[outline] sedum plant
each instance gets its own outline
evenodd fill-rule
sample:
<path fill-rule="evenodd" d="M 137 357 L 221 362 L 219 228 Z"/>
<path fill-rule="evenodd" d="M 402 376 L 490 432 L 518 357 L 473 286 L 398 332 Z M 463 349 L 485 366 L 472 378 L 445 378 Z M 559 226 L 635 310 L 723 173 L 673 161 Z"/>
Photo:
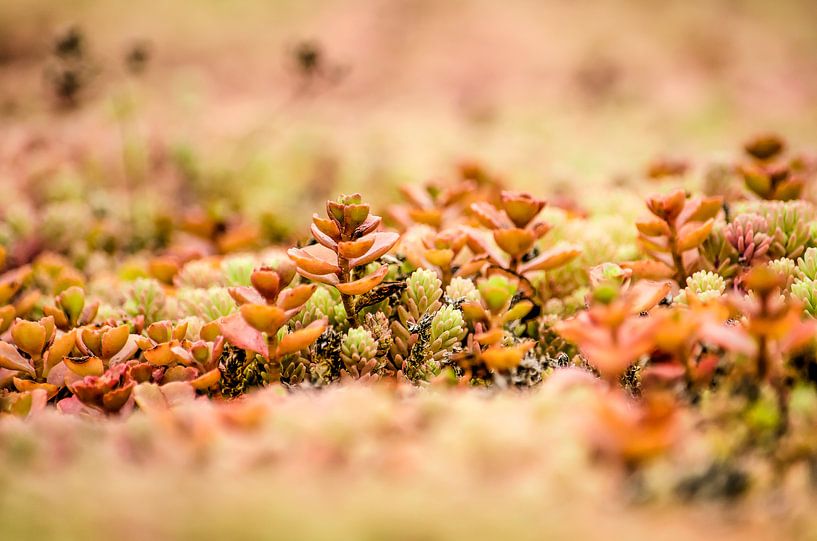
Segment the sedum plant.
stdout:
<path fill-rule="evenodd" d="M 368 204 L 363 203 L 360 194 L 340 195 L 337 201 L 326 201 L 327 219 L 314 214 L 310 231 L 318 244 L 300 248 L 291 248 L 287 253 L 297 267 L 298 273 L 305 278 L 333 286 L 340 292 L 346 314 L 354 326 L 359 325 L 358 315 L 361 297 L 376 288 L 385 278 L 389 270 L 388 265 L 383 264 L 370 274 L 360 275 L 365 267 L 387 253 L 398 242 L 399 234 L 392 232 L 377 231 L 383 219 L 370 213 Z"/>
<path fill-rule="evenodd" d="M 715 219 L 721 209 L 722 201 L 721 197 L 700 197 L 688 198 L 684 191 L 679 189 L 665 195 L 650 196 L 647 200 L 646 205 L 651 214 L 649 218 L 635 222 L 639 232 L 639 240 L 646 254 L 650 256 L 652 261 L 640 261 L 627 264 L 628 268 L 632 269 L 636 275 L 651 278 L 673 278 L 681 285 L 699 264 L 699 250 L 712 230 Z"/>
<path fill-rule="evenodd" d="M 581 254 L 578 246 L 567 244 L 558 245 L 538 254 L 532 252 L 537 241 L 550 231 L 551 227 L 547 222 L 535 220 L 547 203 L 526 193 L 503 191 L 501 195 L 501 208 L 497 208 L 486 202 L 476 202 L 471 205 L 472 212 L 481 225 L 490 231 L 493 243 L 478 231 L 471 230 L 469 237 L 470 246 L 477 255 L 474 260 L 459 270 L 463 274 L 471 274 L 488 264 L 497 266 L 521 277 L 530 272 L 552 270 L 565 264 Z"/>
<path fill-rule="evenodd" d="M 251 277 L 252 287 L 237 287 L 229 290 L 240 305 L 239 312 L 222 319 L 218 325 L 221 333 L 232 345 L 262 357 L 266 366 L 268 375 L 279 373 L 286 356 L 296 353 L 312 344 L 326 329 L 329 322 L 325 319 L 317 320 L 298 330 L 286 332 L 286 325 L 302 308 L 318 287 L 314 284 L 303 284 L 285 289 L 293 280 L 296 271 L 292 264 L 282 261 L 275 267 L 262 267 L 253 271 Z"/>

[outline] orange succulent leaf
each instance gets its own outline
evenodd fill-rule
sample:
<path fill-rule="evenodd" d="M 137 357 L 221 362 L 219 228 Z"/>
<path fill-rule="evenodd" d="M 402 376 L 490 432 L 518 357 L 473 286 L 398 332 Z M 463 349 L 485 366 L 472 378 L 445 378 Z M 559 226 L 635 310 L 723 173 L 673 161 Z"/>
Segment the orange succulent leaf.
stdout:
<path fill-rule="evenodd" d="M 337 244 L 337 252 L 339 256 L 347 259 L 351 259 L 359 257 L 365 254 L 372 246 L 375 240 L 375 234 L 371 234 L 352 241 L 342 241 Z"/>
<path fill-rule="evenodd" d="M 679 252 L 686 251 L 695 248 L 705 241 L 709 235 L 714 224 L 714 219 L 710 218 L 705 222 L 701 224 L 696 222 L 687 224 L 681 228 L 678 235 L 677 244 L 677 248 Z"/>
<path fill-rule="evenodd" d="M 723 205 L 723 196 L 712 196 L 710 197 L 699 197 L 688 203 L 680 218 L 685 222 L 704 222 L 710 219 L 715 219 L 722 209 Z"/>
<path fill-rule="evenodd" d="M 24 372 L 32 376 L 35 376 L 35 370 L 30 361 L 21 355 L 17 349 L 13 345 L 3 341 L 0 341 L 0 367 L 15 371 Z"/>
<path fill-rule="evenodd" d="M 16 389 L 21 392 L 29 392 L 40 389 L 46 392 L 48 400 L 52 398 L 59 392 L 59 388 L 57 386 L 47 383 L 37 383 L 33 381 L 14 377 L 13 382 Z"/>
<path fill-rule="evenodd" d="M 277 356 L 282 356 L 302 350 L 309 346 L 322 335 L 328 326 L 328 322 L 325 318 L 314 322 L 304 328 L 285 335 L 281 340 L 276 351 Z"/>
<path fill-rule="evenodd" d="M 813 320 L 798 320 L 790 325 L 787 333 L 782 338 L 779 343 L 781 350 L 787 353 L 795 353 L 805 348 L 810 344 L 817 333 L 817 321 Z"/>
<path fill-rule="evenodd" d="M 647 460 L 663 453 L 673 444 L 678 435 L 678 421 L 674 403 L 665 393 L 657 394 L 642 402 L 636 402 L 616 390 L 599 394 L 594 409 L 594 420 L 589 428 L 590 436 L 602 450 L 618 457 L 627 462 L 637 462 Z"/>
<path fill-rule="evenodd" d="M 234 287 L 228 288 L 228 292 L 238 305 L 250 304 L 262 304 L 266 302 L 266 299 L 255 288 L 244 286 Z"/>
<path fill-rule="evenodd" d="M 667 279 L 672 278 L 675 274 L 675 270 L 664 262 L 653 260 L 639 260 L 619 263 L 621 267 L 632 272 L 632 276 L 636 278 L 650 279 L 654 280 Z"/>
<path fill-rule="evenodd" d="M 413 208 L 408 209 L 407 213 L 411 220 L 415 223 L 428 225 L 432 227 L 437 228 L 441 226 L 443 221 L 443 217 L 442 213 L 439 209 L 429 208 Z"/>
<path fill-rule="evenodd" d="M 514 257 L 519 257 L 530 251 L 537 239 L 532 232 L 525 229 L 517 228 L 509 228 L 507 229 L 500 229 L 494 230 L 493 235 L 496 244 L 504 251 Z"/>
<path fill-rule="evenodd" d="M 221 380 L 221 372 L 217 367 L 192 380 L 189 382 L 192 387 L 197 390 L 204 391 L 213 387 Z"/>
<path fill-rule="evenodd" d="M 529 224 L 541 211 L 545 207 L 546 203 L 543 199 L 535 198 L 530 193 L 503 191 L 501 194 L 501 203 L 506 214 L 517 227 L 523 228 Z"/>
<path fill-rule="evenodd" d="M 270 268 L 261 268 L 253 271 L 250 276 L 251 283 L 254 289 L 267 301 L 271 301 L 277 298 L 281 288 L 285 285 L 281 283 L 281 277 L 278 272 Z M 253 297 L 257 298 L 254 294 Z"/>
<path fill-rule="evenodd" d="M 337 241 L 328 235 L 324 234 L 314 223 L 310 225 L 310 231 L 317 242 L 331 250 L 335 250 L 337 247 Z"/>
<path fill-rule="evenodd" d="M 109 330 L 102 335 L 101 344 L 101 352 L 103 358 L 108 359 L 112 357 L 122 349 L 127 342 L 130 335 L 130 327 L 126 324 L 124 324 Z M 55 348 L 53 345 L 51 349 Z"/>
<path fill-rule="evenodd" d="M 504 331 L 500 328 L 494 328 L 494 329 L 481 333 L 475 334 L 474 339 L 481 345 L 492 345 L 497 344 L 502 341 L 505 335 Z"/>
<path fill-rule="evenodd" d="M 444 269 L 450 266 L 454 258 L 455 254 L 453 250 L 449 249 L 428 249 L 423 254 L 426 261 L 430 264 Z"/>
<path fill-rule="evenodd" d="M 146 361 L 153 365 L 160 366 L 165 366 L 171 364 L 176 360 L 176 356 L 172 350 L 172 346 L 170 342 L 166 342 L 155 347 L 144 351 L 143 355 Z M 65 364 L 68 364 L 67 359 Z"/>
<path fill-rule="evenodd" d="M 503 347 L 493 346 L 482 352 L 480 356 L 482 360 L 490 369 L 498 371 L 503 371 L 512 369 L 519 365 L 525 355 L 534 345 L 533 341 L 528 341 L 518 345 L 507 347 Z"/>
<path fill-rule="evenodd" d="M 237 347 L 260 354 L 266 359 L 269 360 L 269 352 L 267 340 L 262 333 L 248 324 L 240 313 L 235 313 L 220 320 L 219 326 L 221 333 L 227 341 Z"/>
<path fill-rule="evenodd" d="M 506 256 L 498 249 L 489 232 L 475 229 L 476 228 L 467 228 L 465 231 L 467 235 L 467 243 L 469 247 L 477 256 L 482 255 L 486 257 L 493 263 L 500 266 L 506 266 Z"/>
<path fill-rule="evenodd" d="M 307 272 L 301 269 L 298 269 L 298 274 L 305 278 L 313 281 L 330 285 L 335 286 L 339 283 L 340 280 L 336 274 L 332 274 L 318 275 Z"/>
<path fill-rule="evenodd" d="M 660 282 L 642 281 L 637 283 L 627 290 L 626 295 L 627 302 L 630 304 L 630 313 L 637 314 L 647 311 L 654 307 L 669 294 L 672 288 L 671 284 L 667 282 Z"/>
<path fill-rule="evenodd" d="M 73 350 L 75 343 L 75 333 L 72 329 L 71 333 L 65 333 L 54 341 L 45 354 L 43 360 L 43 376 L 46 377 L 51 369 L 60 362 Z"/>
<path fill-rule="evenodd" d="M 265 332 L 270 335 L 274 334 L 288 319 L 286 312 L 281 307 L 262 304 L 245 304 L 240 307 L 240 314 L 249 325 L 258 331 Z"/>
<path fill-rule="evenodd" d="M 340 240 L 340 230 L 336 222 L 331 219 L 321 217 L 317 214 L 313 214 L 312 223 L 323 235 L 334 241 Z"/>
<path fill-rule="evenodd" d="M 46 327 L 38 322 L 17 319 L 11 328 L 11 335 L 18 348 L 26 353 L 31 357 L 39 357 L 48 339 Z M 52 322 L 53 324 L 53 318 L 49 317 Z"/>
<path fill-rule="evenodd" d="M 684 190 L 679 188 L 668 194 L 664 195 L 655 195 L 648 198 L 646 204 L 649 210 L 655 215 L 663 220 L 672 221 L 676 219 L 683 209 L 686 198 Z"/>
<path fill-rule="evenodd" d="M 771 197 L 774 199 L 784 201 L 798 199 L 804 187 L 804 179 L 800 177 L 793 177 L 778 184 L 772 193 Z"/>
<path fill-rule="evenodd" d="M 382 265 L 379 269 L 355 281 L 344 283 L 338 283 L 334 286 L 342 293 L 348 295 L 360 295 L 366 293 L 381 283 L 388 272 L 388 265 Z"/>
<path fill-rule="evenodd" d="M 290 310 L 299 308 L 308 301 L 317 288 L 317 284 L 303 284 L 283 291 L 279 297 L 277 303 L 278 306 L 284 310 Z"/>
<path fill-rule="evenodd" d="M 372 234 L 373 238 L 373 242 L 371 246 L 363 255 L 351 259 L 349 263 L 353 267 L 363 266 L 377 259 L 388 252 L 398 242 L 400 235 L 395 232 L 377 232 Z"/>
<path fill-rule="evenodd" d="M 63 360 L 64 365 L 72 372 L 77 375 L 82 377 L 89 376 L 99 376 L 103 374 L 105 370 L 102 360 L 97 357 L 90 356 L 77 358 L 65 357 Z"/>
<path fill-rule="evenodd" d="M 341 270 L 337 263 L 337 255 L 329 249 L 319 245 L 313 245 L 306 248 L 291 248 L 287 250 L 287 254 L 293 262 L 295 262 L 299 270 L 303 270 L 312 274 L 321 275 L 332 273 L 337 273 Z M 324 251 L 317 250 L 322 247 Z"/>
<path fill-rule="evenodd" d="M 663 237 L 652 238 L 639 235 L 638 237 L 638 241 L 644 249 L 646 251 L 652 253 L 657 252 L 662 253 L 666 253 L 670 252 L 670 248 L 668 240 Z"/>
<path fill-rule="evenodd" d="M 370 214 L 354 231 L 353 237 L 360 237 L 368 234 L 373 232 L 377 230 L 382 222 L 382 217 Z"/>
<path fill-rule="evenodd" d="M 511 220 L 502 212 L 489 203 L 485 202 L 474 202 L 470 207 L 472 212 L 483 226 L 489 229 L 500 229 L 513 227 Z"/>
<path fill-rule="evenodd" d="M 538 256 L 520 266 L 519 271 L 522 274 L 533 271 L 550 270 L 564 265 L 579 256 L 582 252 L 581 248 L 577 245 L 567 244 L 561 244 L 544 251 Z"/>
<path fill-rule="evenodd" d="M 639 232 L 648 237 L 661 236 L 668 236 L 671 232 L 669 227 L 665 221 L 658 219 L 650 219 L 636 222 L 636 226 Z"/>

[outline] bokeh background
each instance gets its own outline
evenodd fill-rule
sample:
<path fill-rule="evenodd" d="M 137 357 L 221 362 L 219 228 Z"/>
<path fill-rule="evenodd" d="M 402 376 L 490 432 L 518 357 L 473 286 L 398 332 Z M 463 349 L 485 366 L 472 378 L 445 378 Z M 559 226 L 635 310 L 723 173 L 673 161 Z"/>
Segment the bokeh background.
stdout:
<path fill-rule="evenodd" d="M 311 1 L 211 0 L 85 1 L 21 0 L 0 4 L 0 109 L 4 126 L 41 121 L 43 130 L 60 130 L 70 140 L 115 138 L 119 130 L 109 107 L 128 84 L 137 109 L 133 114 L 146 137 L 175 145 L 188 145 L 210 160 L 231 170 L 267 168 L 270 176 L 281 174 L 300 184 L 319 174 L 314 163 L 302 163 L 294 170 L 274 171 L 276 160 L 293 160 L 291 151 L 322 156 L 320 163 L 347 183 L 366 186 L 388 179 L 425 177 L 442 172 L 462 156 L 477 156 L 521 183 L 551 179 L 575 182 L 627 173 L 660 152 L 680 155 L 731 150 L 745 134 L 766 128 L 784 132 L 795 140 L 806 140 L 817 133 L 817 4 L 809 0 L 710 0 L 706 1 L 594 0 L 509 1 L 475 0 L 339 0 Z M 80 28 L 97 71 L 84 97 L 85 109 L 54 120 L 43 75 L 55 36 L 70 23 Z M 147 43 L 149 58 L 143 76 L 126 78 L 121 60 L 135 43 Z M 304 43 L 318 48 L 322 72 L 308 83 L 294 59 Z"/>
<path fill-rule="evenodd" d="M 31 145 L 32 133 L 84 165 L 90 160 L 104 183 L 139 181 L 178 188 L 165 198 L 206 200 L 225 196 L 249 214 L 272 208 L 300 225 L 318 200 L 342 190 L 369 191 L 374 201 L 392 200 L 394 184 L 448 175 L 458 160 L 476 157 L 511 183 L 545 195 L 549 190 L 616 182 L 638 174 L 651 159 L 662 156 L 708 160 L 734 152 L 746 136 L 769 129 L 783 133 L 801 147 L 817 134 L 817 3 L 810 0 L 710 0 L 704 1 L 590 0 L 345 0 L 308 1 L 208 0 L 91 1 L 18 0 L 0 3 L 0 121 L 4 127 L 0 150 L 6 158 Z M 54 100 L 54 40 L 73 24 L 82 33 L 86 74 L 75 108 L 61 107 Z M 136 51 L 146 59 L 138 74 L 130 73 L 124 59 Z"/>

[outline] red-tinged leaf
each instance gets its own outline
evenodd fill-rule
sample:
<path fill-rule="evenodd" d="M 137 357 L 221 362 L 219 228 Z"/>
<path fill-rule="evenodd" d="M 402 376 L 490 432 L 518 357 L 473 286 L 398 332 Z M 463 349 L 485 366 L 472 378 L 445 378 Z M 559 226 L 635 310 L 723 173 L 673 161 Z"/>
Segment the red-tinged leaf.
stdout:
<path fill-rule="evenodd" d="M 357 280 L 346 283 L 339 283 L 334 286 L 342 293 L 348 295 L 360 295 L 366 293 L 381 283 L 388 272 L 388 265 L 382 265 L 379 269 Z"/>
<path fill-rule="evenodd" d="M 219 325 L 221 333 L 227 341 L 237 347 L 257 353 L 266 359 L 269 359 L 269 353 L 267 341 L 263 334 L 248 324 L 240 313 L 236 313 L 229 316 L 222 318 Z"/>
<path fill-rule="evenodd" d="M 345 241 L 337 244 L 338 252 L 338 256 L 348 259 L 352 259 L 360 257 L 368 252 L 374 243 L 376 238 L 376 234 L 372 234 L 353 241 Z"/>
<path fill-rule="evenodd" d="M 665 221 L 657 219 L 650 219 L 652 220 L 647 220 L 636 222 L 636 226 L 639 232 L 649 237 L 660 236 L 668 236 L 671 232 L 669 227 Z"/>
<path fill-rule="evenodd" d="M 472 252 L 478 255 L 484 255 L 493 263 L 499 266 L 503 267 L 507 266 L 506 258 L 493 241 L 492 235 L 489 232 L 477 230 L 473 228 L 469 228 L 465 230 L 467 237 L 467 243 Z"/>
<path fill-rule="evenodd" d="M 56 405 L 57 410 L 62 414 L 71 415 L 85 415 L 93 417 L 99 417 L 103 415 L 103 412 L 85 405 L 76 396 L 71 396 L 71 397 L 60 400 Z"/>
<path fill-rule="evenodd" d="M 331 236 L 324 233 L 314 222 L 310 227 L 310 231 L 317 242 L 329 249 L 334 250 L 337 248 L 338 244 Z M 335 223 L 330 221 L 330 223 Z"/>
<path fill-rule="evenodd" d="M 527 193 L 504 191 L 501 194 L 501 200 L 504 211 L 517 227 L 523 228 L 536 217 L 545 205 L 545 201 L 534 197 Z"/>
<path fill-rule="evenodd" d="M 443 221 L 443 217 L 442 212 L 438 209 L 408 209 L 408 215 L 414 223 L 428 225 L 435 228 L 440 227 Z"/>
<path fill-rule="evenodd" d="M 248 324 L 255 329 L 259 331 L 268 333 L 268 335 L 273 335 L 288 319 L 284 310 L 277 306 L 261 304 L 247 304 L 240 307 L 240 313 Z"/>
<path fill-rule="evenodd" d="M 424 252 L 424 257 L 429 264 L 442 268 L 448 268 L 453 260 L 455 255 L 453 250 L 449 249 L 429 249 Z"/>
<path fill-rule="evenodd" d="M 516 228 L 510 228 L 508 229 L 501 229 L 493 231 L 493 236 L 496 243 L 502 250 L 514 257 L 519 257 L 530 251 L 536 239 L 532 232 L 524 229 Z"/>
<path fill-rule="evenodd" d="M 581 254 L 581 248 L 576 245 L 569 245 L 558 245 L 550 249 L 543 252 L 538 256 L 522 265 L 518 271 L 522 274 L 533 271 L 550 270 L 562 266 L 569 262 Z"/>
<path fill-rule="evenodd" d="M 320 217 L 318 214 L 313 214 L 312 223 L 318 230 L 331 239 L 335 240 L 340 238 L 340 231 L 336 222 L 330 219 Z"/>
<path fill-rule="evenodd" d="M 176 358 L 172 350 L 171 342 L 159 344 L 159 345 L 153 348 L 144 351 L 143 355 L 146 361 L 155 366 L 165 366 L 174 362 Z"/>
<path fill-rule="evenodd" d="M 668 253 L 670 250 L 668 239 L 661 237 L 655 238 L 651 238 L 640 235 L 638 237 L 638 241 L 642 246 L 645 251 L 652 253 Z"/>
<path fill-rule="evenodd" d="M 383 219 L 379 216 L 369 214 L 365 221 L 357 227 L 354 232 L 354 236 L 359 237 L 366 235 L 373 232 L 377 230 L 381 223 Z"/>
<path fill-rule="evenodd" d="M 97 357 L 90 356 L 88 357 L 81 357 L 75 358 L 65 357 L 63 362 L 68 369 L 75 374 L 82 377 L 89 376 L 99 376 L 103 374 L 105 370 L 102 360 Z"/>
<path fill-rule="evenodd" d="M 189 382 L 193 388 L 200 391 L 204 391 L 213 387 L 221 380 L 221 373 L 218 368 L 214 368 Z"/>
<path fill-rule="evenodd" d="M 181 364 L 188 366 L 194 364 L 195 360 L 191 352 L 186 349 L 180 345 L 176 345 L 171 348 L 171 350 L 175 358 L 175 361 Z"/>
<path fill-rule="evenodd" d="M 509 228 L 513 227 L 513 223 L 504 213 L 497 209 L 492 205 L 486 202 L 476 202 L 471 204 L 471 210 L 483 226 L 490 229 L 496 229 Z"/>
<path fill-rule="evenodd" d="M 285 335 L 281 340 L 278 346 L 276 353 L 278 357 L 299 351 L 309 346 L 323 334 L 329 324 L 325 318 L 312 323 L 305 328 Z"/>
<path fill-rule="evenodd" d="M 317 282 L 335 286 L 339 283 L 339 279 L 337 275 L 334 274 L 318 275 L 307 272 L 299 268 L 298 270 L 298 274 L 307 279 Z"/>
<path fill-rule="evenodd" d="M 627 291 L 627 296 L 629 300 L 630 312 L 633 314 L 639 314 L 647 311 L 654 307 L 669 294 L 672 288 L 671 284 L 667 282 L 660 282 L 640 281 Z"/>
<path fill-rule="evenodd" d="M 278 272 L 269 268 L 255 269 L 251 274 L 251 282 L 253 286 L 265 300 L 274 300 L 279 293 L 282 286 L 280 276 Z M 254 303 L 258 305 L 263 303 Z"/>
<path fill-rule="evenodd" d="M 684 226 L 679 233 L 679 237 L 677 241 L 677 248 L 679 252 L 687 251 L 696 247 L 703 243 L 710 233 L 714 224 L 714 219 L 711 218 L 702 224 L 695 223 L 691 223 Z"/>
<path fill-rule="evenodd" d="M 502 341 L 505 335 L 504 330 L 500 328 L 496 328 L 489 331 L 484 332 L 475 334 L 474 338 L 479 344 L 484 346 L 497 344 Z"/>
<path fill-rule="evenodd" d="M 420 186 L 413 184 L 406 184 L 399 187 L 398 189 L 403 197 L 412 203 L 417 207 L 425 208 L 433 206 L 434 203 L 427 190 Z"/>
<path fill-rule="evenodd" d="M 713 322 L 702 325 L 698 332 L 701 340 L 721 347 L 727 350 L 743 354 L 752 357 L 757 353 L 757 345 L 755 340 L 740 327 L 715 323 Z"/>
<path fill-rule="evenodd" d="M 113 366 L 122 362 L 129 360 L 139 349 L 136 335 L 129 335 L 125 345 L 118 353 L 109 359 L 109 366 Z"/>
<path fill-rule="evenodd" d="M 239 305 L 250 304 L 264 304 L 266 300 L 257 290 L 251 287 L 241 286 L 239 287 L 234 287 L 228 288 L 228 291 L 231 296 Z"/>
<path fill-rule="evenodd" d="M 59 392 L 59 388 L 57 386 L 47 383 L 36 383 L 36 382 L 15 377 L 13 380 L 14 385 L 17 390 L 21 392 L 31 392 L 38 389 L 46 392 L 48 399 L 53 398 Z"/>
<path fill-rule="evenodd" d="M 128 325 L 124 324 L 109 330 L 103 334 L 101 342 L 101 351 L 103 358 L 110 359 L 124 347 L 128 340 L 130 332 Z"/>
<path fill-rule="evenodd" d="M 482 352 L 481 358 L 490 369 L 497 371 L 509 370 L 518 366 L 524 356 L 534 345 L 533 341 L 528 341 L 521 344 L 510 347 L 492 347 Z"/>
<path fill-rule="evenodd" d="M 291 310 L 300 307 L 309 300 L 317 288 L 317 285 L 313 284 L 303 284 L 283 291 L 278 298 L 277 305 L 284 310 Z"/>
<path fill-rule="evenodd" d="M 675 274 L 674 269 L 662 262 L 651 260 L 640 260 L 619 263 L 621 267 L 632 272 L 633 277 L 637 278 L 658 280 L 672 278 Z"/>
<path fill-rule="evenodd" d="M 350 265 L 353 267 L 363 266 L 377 259 L 388 252 L 399 240 L 399 234 L 395 232 L 379 232 L 373 233 L 374 239 L 373 243 L 366 253 L 359 257 L 350 260 Z"/>
<path fill-rule="evenodd" d="M 337 264 L 337 257 L 335 253 L 328 249 L 320 245 L 313 245 L 303 249 L 291 248 L 287 251 L 288 256 L 295 262 L 299 270 L 303 269 L 307 272 L 314 274 L 321 275 L 341 272 Z M 323 251 L 318 250 L 317 248 L 323 249 Z"/>
<path fill-rule="evenodd" d="M 463 302 L 460 307 L 461 310 L 465 318 L 470 321 L 475 322 L 483 321 L 488 319 L 489 315 L 480 303 L 476 302 Z"/>
<path fill-rule="evenodd" d="M 700 197 L 687 205 L 690 211 L 685 210 L 680 217 L 683 222 L 704 222 L 710 219 L 714 219 L 718 215 L 722 208 L 723 204 L 723 196 Z"/>
<path fill-rule="evenodd" d="M 24 358 L 18 351 L 16 347 L 6 342 L 0 341 L 0 367 L 16 371 L 24 372 L 32 376 L 35 376 L 35 370 L 28 359 Z"/>

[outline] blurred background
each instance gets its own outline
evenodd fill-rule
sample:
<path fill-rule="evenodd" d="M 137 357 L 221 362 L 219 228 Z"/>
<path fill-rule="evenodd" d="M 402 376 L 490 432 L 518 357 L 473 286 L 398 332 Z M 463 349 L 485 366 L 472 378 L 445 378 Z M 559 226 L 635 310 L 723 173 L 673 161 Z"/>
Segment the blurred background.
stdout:
<path fill-rule="evenodd" d="M 547 196 L 551 189 L 574 191 L 593 183 L 622 183 L 658 156 L 709 160 L 733 153 L 747 136 L 766 129 L 782 132 L 798 146 L 807 145 L 817 133 L 817 2 L 749 0 L 666 1 L 634 0 L 325 0 L 149 0 L 138 2 L 119 0 L 18 0 L 0 3 L 0 158 L 4 159 L 0 179 L 14 179 L 26 189 L 55 190 L 54 173 L 82 178 L 85 186 L 127 187 L 128 193 L 180 204 L 229 205 L 248 215 L 274 211 L 288 224 L 304 224 L 319 200 L 343 190 L 368 191 L 375 202 L 395 199 L 395 184 L 451 174 L 459 159 L 477 159 L 512 184 Z M 48 171 L 48 189 L 36 184 Z"/>

